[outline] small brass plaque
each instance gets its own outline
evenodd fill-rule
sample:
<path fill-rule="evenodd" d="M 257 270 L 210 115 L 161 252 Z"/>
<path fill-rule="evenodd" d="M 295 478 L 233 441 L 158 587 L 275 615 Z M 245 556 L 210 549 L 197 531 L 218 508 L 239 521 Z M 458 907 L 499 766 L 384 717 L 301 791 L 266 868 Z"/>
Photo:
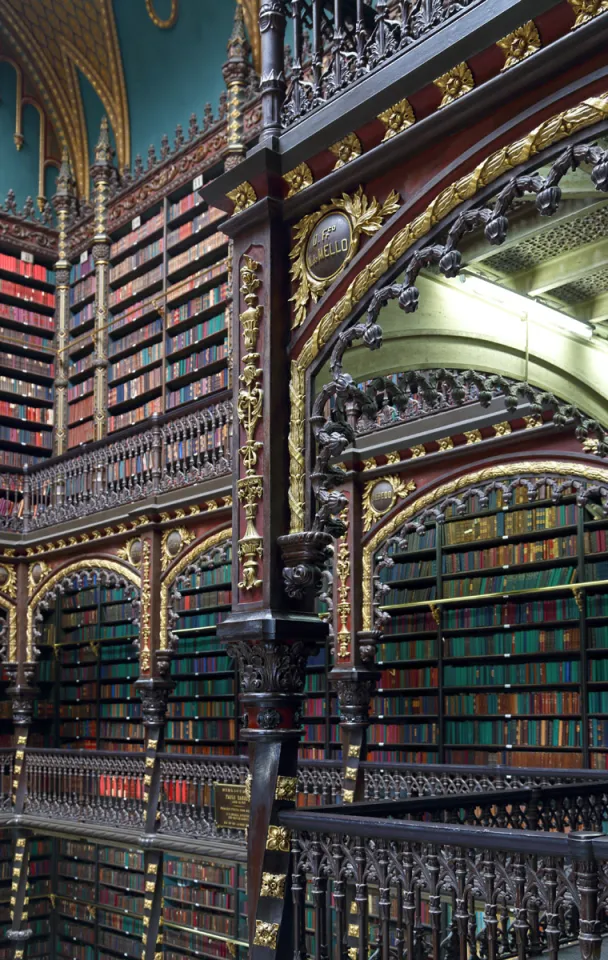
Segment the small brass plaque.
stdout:
<path fill-rule="evenodd" d="M 334 211 L 323 217 L 315 226 L 311 232 L 306 247 L 306 269 L 314 281 L 327 282 L 338 274 L 350 255 L 353 241 L 352 230 L 352 225 L 349 217 L 340 211 Z"/>
<path fill-rule="evenodd" d="M 249 800 L 245 784 L 216 783 L 214 787 L 215 793 L 215 814 L 217 827 L 223 828 L 247 830 L 249 823 Z"/>

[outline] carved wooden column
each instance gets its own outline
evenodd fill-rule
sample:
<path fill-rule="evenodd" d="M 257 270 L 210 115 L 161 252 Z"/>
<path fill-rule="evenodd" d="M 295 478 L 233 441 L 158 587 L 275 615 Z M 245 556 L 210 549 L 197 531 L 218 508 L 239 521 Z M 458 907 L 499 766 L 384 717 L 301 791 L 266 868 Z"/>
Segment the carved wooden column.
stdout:
<path fill-rule="evenodd" d="M 162 948 L 162 920 L 163 854 L 159 851 L 144 851 L 145 876 L 142 944 L 143 946 L 142 960 L 155 960 Z"/>
<path fill-rule="evenodd" d="M 156 830 L 159 813 L 159 802 L 161 785 L 158 753 L 163 750 L 165 717 L 168 695 L 174 684 L 163 676 L 156 663 L 156 652 L 159 646 L 161 630 L 161 612 L 162 533 L 155 525 L 144 531 L 141 536 L 140 574 L 141 578 L 140 609 L 140 676 L 135 685 L 142 702 L 142 721 L 146 730 L 146 753 L 144 783 L 145 833 L 152 833 Z"/>
<path fill-rule="evenodd" d="M 380 674 L 374 667 L 377 636 L 375 632 L 362 632 L 361 627 L 363 569 L 361 545 L 363 534 L 363 517 L 361 487 L 357 474 L 351 471 L 349 481 L 339 489 L 349 502 L 340 517 L 346 526 L 346 532 L 335 543 L 333 620 L 335 637 L 334 662 L 329 678 L 337 693 L 340 709 L 340 724 L 343 753 L 343 775 L 342 796 L 345 803 L 363 799 L 364 785 L 361 763 L 366 758 L 367 734 L 370 725 L 369 706 Z"/>
<path fill-rule="evenodd" d="M 101 124 L 100 133 L 95 152 L 95 161 L 91 168 L 91 175 L 94 185 L 94 232 L 92 251 L 95 267 L 96 289 L 95 295 L 94 358 L 94 440 L 102 439 L 107 431 L 107 418 L 108 396 L 107 373 L 108 362 L 107 357 L 107 328 L 109 305 L 109 272 L 110 238 L 107 232 L 107 210 L 112 170 L 112 155 L 107 117 L 103 117 Z"/>
<path fill-rule="evenodd" d="M 244 104 L 250 67 L 249 62 L 250 49 L 245 30 L 242 4 L 236 3 L 233 29 L 227 45 L 228 58 L 222 69 L 228 95 L 227 110 L 227 130 L 228 150 L 225 162 L 225 169 L 231 169 L 243 159 L 245 152 L 243 118 Z"/>
<path fill-rule="evenodd" d="M 11 616 L 15 622 L 9 622 L 9 662 L 6 668 L 12 682 L 7 692 L 12 701 L 12 711 L 15 734 L 15 755 L 12 790 L 14 810 L 16 814 L 22 812 L 26 786 L 25 751 L 33 716 L 33 705 L 37 690 L 33 681 L 35 668 L 28 653 L 28 564 L 21 559 L 15 566 L 16 584 L 16 611 Z"/>
<path fill-rule="evenodd" d="M 31 834 L 27 831 L 18 829 L 15 834 L 15 847 L 13 857 L 10 907 L 11 925 L 6 934 L 8 940 L 15 945 L 14 960 L 20 960 L 24 957 L 27 941 L 31 938 L 33 931 L 28 925 L 28 903 L 27 890 L 30 853 Z"/>
<path fill-rule="evenodd" d="M 75 183 L 66 150 L 64 150 L 53 203 L 57 214 L 58 248 L 58 258 L 55 264 L 56 292 L 55 323 L 55 348 L 56 352 L 54 390 L 55 401 L 54 408 L 54 454 L 58 456 L 66 452 L 68 445 L 68 379 L 67 375 L 68 363 L 67 347 L 68 343 L 70 310 L 69 303 L 70 264 L 67 258 L 67 226 L 75 196 Z"/>
<path fill-rule="evenodd" d="M 223 228 L 234 237 L 234 268 L 235 292 L 233 318 L 234 380 L 238 384 L 237 415 L 233 439 L 234 472 L 233 549 L 233 612 L 218 630 L 230 655 L 238 661 L 244 725 L 240 738 L 250 743 L 251 805 L 248 841 L 248 893 L 250 957 L 263 959 L 291 954 L 290 842 L 288 832 L 278 824 L 278 812 L 295 804 L 298 742 L 301 736 L 301 712 L 307 659 L 325 635 L 326 627 L 313 613 L 289 611 L 282 573 L 279 546 L 288 527 L 286 490 L 288 478 L 287 442 L 288 382 L 285 369 L 288 328 L 284 314 L 288 296 L 285 229 L 273 200 L 260 203 L 255 216 L 237 217 Z M 323 563 L 328 537 L 304 535 L 305 542 L 290 545 L 298 561 Z M 302 590 L 301 605 L 312 611 L 310 589 Z"/>
<path fill-rule="evenodd" d="M 279 136 L 281 129 L 281 111 L 286 89 L 284 50 L 286 18 L 285 0 L 262 0 L 259 17 L 261 41 L 261 60 L 262 68 L 260 82 L 262 97 L 263 122 L 261 140 L 266 141 Z"/>

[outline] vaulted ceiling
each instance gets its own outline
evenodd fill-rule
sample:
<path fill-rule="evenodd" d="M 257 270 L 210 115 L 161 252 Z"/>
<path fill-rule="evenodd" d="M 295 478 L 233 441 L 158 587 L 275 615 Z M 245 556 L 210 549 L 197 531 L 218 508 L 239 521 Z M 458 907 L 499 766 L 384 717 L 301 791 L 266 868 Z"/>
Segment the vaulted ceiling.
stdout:
<path fill-rule="evenodd" d="M 29 85 L 34 88 L 60 145 L 68 147 L 80 190 L 86 193 L 92 141 L 102 113 L 110 120 L 119 167 L 130 163 L 136 153 L 145 153 L 150 143 L 158 144 L 164 132 L 171 136 L 178 122 L 186 128 L 190 113 L 196 112 L 200 119 L 206 100 L 215 108 L 223 83 L 221 69 L 237 0 L 118 0 L 0 0 L 0 57 L 18 63 Z M 258 0 L 241 0 L 255 59 L 259 58 L 259 35 L 257 29 Z"/>

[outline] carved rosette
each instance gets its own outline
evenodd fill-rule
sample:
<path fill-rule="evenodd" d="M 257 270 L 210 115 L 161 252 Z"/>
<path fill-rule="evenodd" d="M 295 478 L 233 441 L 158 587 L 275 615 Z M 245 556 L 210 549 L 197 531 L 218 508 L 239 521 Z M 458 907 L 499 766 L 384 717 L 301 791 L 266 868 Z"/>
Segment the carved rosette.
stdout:
<path fill-rule="evenodd" d="M 263 414 L 262 370 L 259 366 L 260 354 L 256 352 L 263 309 L 259 303 L 257 292 L 262 282 L 258 275 L 262 265 L 246 255 L 241 268 L 241 290 L 246 306 L 239 316 L 245 350 L 239 377 L 240 386 L 237 402 L 237 415 L 246 439 L 239 451 L 245 475 L 239 479 L 237 485 L 238 496 L 244 507 L 246 526 L 244 536 L 239 539 L 238 550 L 242 577 L 239 583 L 239 589 L 247 592 L 256 590 L 263 584 L 258 572 L 263 558 L 263 541 L 256 527 L 256 517 L 263 493 L 263 477 L 256 472 L 259 455 L 264 443 L 255 439 Z"/>

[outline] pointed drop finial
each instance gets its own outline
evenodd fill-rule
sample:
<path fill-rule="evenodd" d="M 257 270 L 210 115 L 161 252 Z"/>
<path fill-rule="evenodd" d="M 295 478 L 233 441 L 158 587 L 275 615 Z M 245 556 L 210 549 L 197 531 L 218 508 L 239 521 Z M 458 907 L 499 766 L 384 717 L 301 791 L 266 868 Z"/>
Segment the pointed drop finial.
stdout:
<path fill-rule="evenodd" d="M 100 164 L 111 164 L 112 160 L 112 152 L 109 134 L 109 126 L 107 116 L 103 115 L 101 122 L 99 136 L 95 151 L 95 163 Z"/>
<path fill-rule="evenodd" d="M 229 58 L 237 58 L 246 59 L 249 51 L 249 46 L 246 33 L 243 9 L 241 2 L 237 2 L 234 15 L 232 31 L 227 44 L 227 51 Z"/>

